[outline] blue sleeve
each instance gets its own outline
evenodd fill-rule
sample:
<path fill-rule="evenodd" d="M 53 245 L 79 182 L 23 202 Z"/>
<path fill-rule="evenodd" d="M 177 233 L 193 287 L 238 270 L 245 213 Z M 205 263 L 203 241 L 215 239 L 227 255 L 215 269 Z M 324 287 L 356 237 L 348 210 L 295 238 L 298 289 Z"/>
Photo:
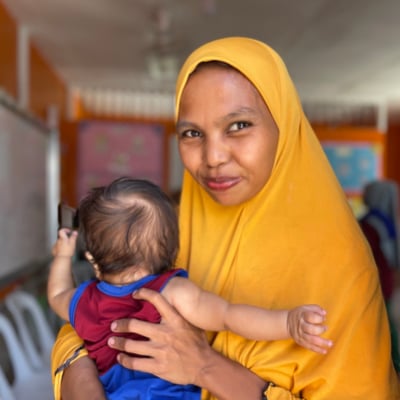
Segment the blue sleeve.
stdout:
<path fill-rule="evenodd" d="M 70 323 L 74 328 L 75 326 L 74 322 L 75 322 L 76 309 L 80 298 L 87 287 L 90 284 L 95 280 L 93 279 L 84 282 L 78 286 L 71 300 L 69 308 L 69 319 Z"/>

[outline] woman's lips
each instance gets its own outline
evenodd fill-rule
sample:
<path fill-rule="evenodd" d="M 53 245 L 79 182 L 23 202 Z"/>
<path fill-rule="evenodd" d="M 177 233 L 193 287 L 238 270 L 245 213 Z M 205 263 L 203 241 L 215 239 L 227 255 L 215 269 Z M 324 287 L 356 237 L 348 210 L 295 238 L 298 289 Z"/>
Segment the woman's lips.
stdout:
<path fill-rule="evenodd" d="M 233 178 L 229 177 L 219 177 L 217 178 L 204 178 L 205 185 L 211 190 L 214 191 L 223 191 L 227 190 L 231 188 L 239 183 L 241 179 L 238 177 Z"/>

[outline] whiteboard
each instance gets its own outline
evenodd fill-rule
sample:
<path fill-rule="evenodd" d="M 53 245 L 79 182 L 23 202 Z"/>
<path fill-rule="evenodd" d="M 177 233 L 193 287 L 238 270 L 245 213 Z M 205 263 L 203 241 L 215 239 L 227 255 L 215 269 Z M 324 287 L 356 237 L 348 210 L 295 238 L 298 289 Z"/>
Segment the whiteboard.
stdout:
<path fill-rule="evenodd" d="M 48 132 L 43 126 L 8 103 L 0 99 L 0 279 L 20 272 L 26 268 L 31 267 L 49 258 L 47 238 L 48 223 L 47 218 L 47 164 Z"/>

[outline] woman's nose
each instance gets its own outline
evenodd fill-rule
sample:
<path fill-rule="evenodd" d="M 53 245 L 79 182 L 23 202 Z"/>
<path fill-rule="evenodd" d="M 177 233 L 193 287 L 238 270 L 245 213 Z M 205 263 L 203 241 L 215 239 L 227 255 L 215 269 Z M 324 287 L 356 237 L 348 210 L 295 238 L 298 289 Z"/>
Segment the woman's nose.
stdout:
<path fill-rule="evenodd" d="M 223 140 L 219 138 L 218 139 L 212 138 L 207 138 L 204 144 L 203 153 L 203 159 L 209 168 L 214 168 L 222 164 L 226 163 L 229 158 L 230 151 L 227 143 Z"/>

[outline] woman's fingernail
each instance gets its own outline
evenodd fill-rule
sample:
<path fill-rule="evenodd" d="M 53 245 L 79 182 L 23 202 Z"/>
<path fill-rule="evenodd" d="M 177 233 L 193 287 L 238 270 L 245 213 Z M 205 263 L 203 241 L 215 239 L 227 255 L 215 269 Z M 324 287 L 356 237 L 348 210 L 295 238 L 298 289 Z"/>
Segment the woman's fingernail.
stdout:
<path fill-rule="evenodd" d="M 117 327 L 117 323 L 116 322 L 112 322 L 111 327 L 110 327 L 112 331 L 116 331 Z"/>

